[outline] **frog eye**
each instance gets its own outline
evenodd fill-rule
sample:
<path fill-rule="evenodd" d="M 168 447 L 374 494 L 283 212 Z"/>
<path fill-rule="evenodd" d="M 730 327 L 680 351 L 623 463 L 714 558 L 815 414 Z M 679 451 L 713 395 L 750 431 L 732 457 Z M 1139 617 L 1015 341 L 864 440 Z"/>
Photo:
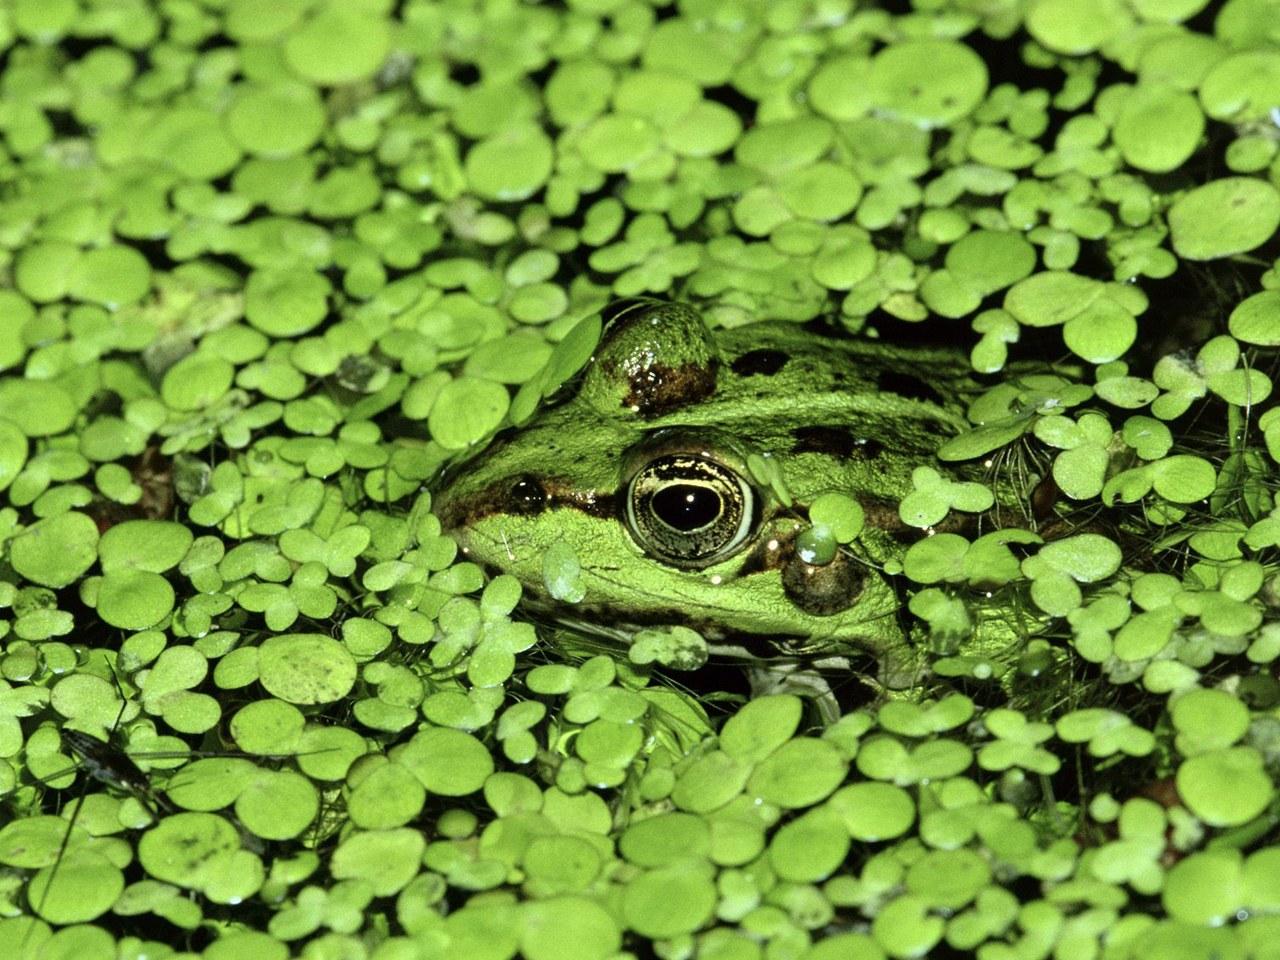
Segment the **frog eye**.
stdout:
<path fill-rule="evenodd" d="M 628 484 L 625 505 L 627 526 L 638 544 L 649 554 L 659 560 L 678 567 L 697 568 L 709 565 L 727 557 L 746 542 L 752 526 L 756 501 L 754 491 L 743 477 L 719 462 L 693 454 L 669 454 L 650 460 L 637 471 Z"/>

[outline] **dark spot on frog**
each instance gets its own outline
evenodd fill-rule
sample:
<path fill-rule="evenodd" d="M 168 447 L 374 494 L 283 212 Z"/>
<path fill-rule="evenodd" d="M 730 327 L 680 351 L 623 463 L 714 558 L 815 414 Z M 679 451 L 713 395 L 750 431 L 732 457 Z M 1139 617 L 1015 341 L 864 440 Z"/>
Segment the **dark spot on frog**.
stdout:
<path fill-rule="evenodd" d="M 756 349 L 743 354 L 736 358 L 732 363 L 731 367 L 734 373 L 743 377 L 756 375 L 767 376 L 772 376 L 782 370 L 790 359 L 790 355 L 784 351 L 771 349 Z"/>
<path fill-rule="evenodd" d="M 831 425 L 799 427 L 792 431 L 793 442 L 792 453 L 818 453 L 842 459 L 857 457 L 861 459 L 872 459 L 879 456 L 883 449 L 883 444 L 871 438 L 859 437 L 845 427 Z"/>
<path fill-rule="evenodd" d="M 841 612 L 853 604 L 861 594 L 866 581 L 865 568 L 842 550 L 829 564 L 816 565 L 807 563 L 794 552 L 782 570 L 782 583 L 786 595 L 800 609 L 813 616 L 828 616 Z"/>
<path fill-rule="evenodd" d="M 905 398 L 930 402 L 939 405 L 944 405 L 944 400 L 931 384 L 912 374 L 900 371 L 886 370 L 879 374 L 876 381 L 877 388 L 883 392 L 892 393 Z"/>
<path fill-rule="evenodd" d="M 717 363 L 704 364 L 691 363 L 674 366 L 651 362 L 642 367 L 626 370 L 629 389 L 622 399 L 622 407 L 635 410 L 644 419 L 656 417 L 678 408 L 705 400 L 715 392 Z"/>
<path fill-rule="evenodd" d="M 841 612 L 853 604 L 862 593 L 866 580 L 866 568 L 845 551 L 839 552 L 831 563 L 820 565 L 807 564 L 795 551 L 795 534 L 800 527 L 775 537 L 762 536 L 736 573 L 738 577 L 780 570 L 783 588 L 787 596 L 798 609 L 813 616 L 827 616 Z"/>

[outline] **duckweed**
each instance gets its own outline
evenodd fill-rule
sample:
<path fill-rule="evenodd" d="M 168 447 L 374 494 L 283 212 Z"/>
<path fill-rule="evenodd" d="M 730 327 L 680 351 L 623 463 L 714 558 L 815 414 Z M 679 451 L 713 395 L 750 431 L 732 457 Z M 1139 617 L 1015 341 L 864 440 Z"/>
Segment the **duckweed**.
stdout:
<path fill-rule="evenodd" d="M 21 957 L 154 955 L 553 958 L 886 958 L 949 950 L 981 957 L 1264 957 L 1274 952 L 1277 904 L 1276 787 L 1280 416 L 1271 397 L 1280 333 L 1274 116 L 1279 63 L 1266 4 L 1095 0 L 863 7 L 846 0 L 669 4 L 584 0 L 561 7 L 447 0 L 181 3 L 17 0 L 0 12 L 0 270 L 0 955 Z M 714 686 L 716 646 L 688 628 L 644 630 L 624 652 L 527 619 L 513 578 L 489 578 L 444 536 L 427 485 L 505 428 L 525 424 L 590 362 L 610 300 L 643 294 L 691 301 L 718 326 L 771 317 L 889 341 L 942 340 L 965 349 L 975 372 L 968 424 L 938 450 L 963 480 L 922 463 L 908 495 L 880 512 L 922 532 L 896 570 L 923 682 L 889 702 L 849 699 L 835 717 L 784 691 L 750 699 Z M 885 517 L 836 492 L 810 505 L 806 552 L 820 563 Z M 569 604 L 583 597 L 578 557 L 551 550 L 543 568 L 549 594 Z M 794 506 L 776 465 L 755 456 L 750 473 L 779 503 Z M 1008 503 L 1027 504 L 1016 524 L 984 525 Z"/>

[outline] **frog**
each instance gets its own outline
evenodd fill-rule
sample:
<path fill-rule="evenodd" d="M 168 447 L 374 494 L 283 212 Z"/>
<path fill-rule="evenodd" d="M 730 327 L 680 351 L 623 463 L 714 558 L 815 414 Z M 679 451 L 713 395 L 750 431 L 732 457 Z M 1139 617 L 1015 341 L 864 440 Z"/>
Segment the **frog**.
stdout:
<path fill-rule="evenodd" d="M 873 339 L 840 336 L 784 320 L 764 320 L 713 330 L 694 306 L 675 301 L 641 301 L 617 310 L 581 375 L 524 425 L 499 432 L 482 452 L 450 468 L 435 491 L 434 510 L 465 558 L 520 581 L 527 606 L 573 628 L 624 642 L 646 629 L 685 626 L 705 638 L 714 650 L 757 660 L 868 655 L 878 662 L 878 683 L 899 689 L 919 680 L 919 659 L 910 640 L 897 571 L 908 544 L 929 533 L 903 523 L 897 504 L 912 488 L 913 471 L 922 464 L 935 464 L 938 446 L 967 427 L 961 398 L 973 385 L 967 359 L 951 347 L 893 346 Z M 817 557 L 803 547 L 810 503 L 833 491 L 856 500 L 865 519 L 860 534 L 832 556 Z M 555 597 L 544 575 L 544 559 L 555 544 L 569 546 L 581 565 L 582 597 L 574 604 Z"/>

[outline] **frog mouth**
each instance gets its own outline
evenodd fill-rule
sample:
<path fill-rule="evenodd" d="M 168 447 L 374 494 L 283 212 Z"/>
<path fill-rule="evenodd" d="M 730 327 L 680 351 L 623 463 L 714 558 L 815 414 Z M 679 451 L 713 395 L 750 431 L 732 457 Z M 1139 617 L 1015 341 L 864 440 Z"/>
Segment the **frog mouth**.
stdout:
<path fill-rule="evenodd" d="M 728 634 L 710 614 L 704 617 L 691 616 L 689 609 L 673 604 L 668 608 L 656 608 L 637 615 L 620 616 L 616 608 L 602 603 L 583 602 L 570 605 L 553 598 L 543 584 L 520 578 L 523 590 L 520 604 L 522 608 L 553 623 L 573 629 L 577 632 L 602 637 L 613 641 L 624 642 L 641 630 L 652 627 L 680 625 L 696 630 L 707 640 L 718 640 Z M 584 565 L 582 572 L 586 576 L 635 591 L 636 586 L 608 576 L 601 567 Z M 478 536 L 475 531 L 460 529 L 446 532 L 457 542 L 462 553 L 470 557 L 472 550 L 470 541 Z M 516 560 L 519 545 L 480 536 L 490 546 L 504 551 L 509 562 Z M 494 562 L 478 560 L 488 578 L 511 572 Z M 701 608 L 707 606 L 690 601 Z"/>
<path fill-rule="evenodd" d="M 561 604 L 543 597 L 522 599 L 522 607 L 556 625 L 580 634 L 600 638 L 622 647 L 627 646 L 638 633 L 646 629 L 681 626 L 691 629 L 707 641 L 709 652 L 718 658 L 749 662 L 769 661 L 773 662 L 800 661 L 831 652 L 805 635 L 757 634 L 729 628 L 713 620 L 697 618 L 678 608 L 651 611 L 628 620 L 612 619 L 610 609 L 601 605 L 580 604 L 569 611 Z"/>
<path fill-rule="evenodd" d="M 647 590 L 619 574 L 618 568 L 583 562 L 582 575 L 588 579 L 588 598 L 592 595 L 590 580 L 606 585 L 610 594 L 630 593 L 645 609 L 620 612 L 618 604 L 586 601 L 571 605 L 553 598 L 539 578 L 516 574 L 524 590 L 520 606 L 540 619 L 616 643 L 624 643 L 645 628 L 687 626 L 727 654 L 749 659 L 772 658 L 806 659 L 857 646 L 856 640 L 820 635 L 802 629 L 791 631 L 774 626 L 756 631 L 740 623 L 725 624 L 726 610 L 701 598 L 678 591 L 671 594 Z M 511 565 L 521 562 L 526 543 L 496 538 L 468 528 L 449 531 L 464 555 L 478 563 L 489 577 L 512 572 Z M 871 638 L 876 624 L 894 615 L 893 610 L 856 617 L 856 627 L 865 629 Z M 847 617 L 857 606 L 830 618 L 831 633 L 847 631 L 855 623 Z M 500 550 L 505 557 L 507 566 L 483 556 L 493 557 Z"/>
<path fill-rule="evenodd" d="M 680 625 L 696 630 L 707 640 L 718 640 L 730 635 L 710 613 L 706 617 L 691 616 L 689 607 L 679 607 L 674 601 L 669 608 L 654 608 L 643 613 L 620 616 L 616 608 L 608 604 L 585 601 L 570 605 L 552 597 L 543 584 L 519 578 L 522 586 L 521 608 L 553 623 L 573 629 L 577 632 L 622 642 L 645 628 Z M 636 586 L 607 575 L 603 567 L 584 565 L 581 572 L 586 576 L 637 592 Z M 471 555 L 470 539 L 477 536 L 473 530 L 446 531 L 455 539 L 464 555 Z M 516 559 L 519 545 L 484 537 L 486 543 L 505 552 L 509 562 Z M 511 572 L 493 561 L 477 560 L 488 578 Z M 689 604 L 703 609 L 708 606 L 690 599 Z M 645 594 L 652 599 L 657 599 L 657 594 Z"/>

